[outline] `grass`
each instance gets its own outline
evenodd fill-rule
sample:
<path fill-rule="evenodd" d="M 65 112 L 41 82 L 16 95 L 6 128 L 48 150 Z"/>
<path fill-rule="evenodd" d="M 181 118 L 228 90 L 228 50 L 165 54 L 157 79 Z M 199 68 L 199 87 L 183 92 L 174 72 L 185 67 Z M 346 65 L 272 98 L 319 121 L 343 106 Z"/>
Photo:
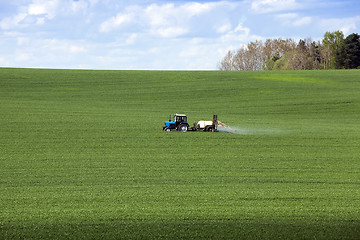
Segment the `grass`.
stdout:
<path fill-rule="evenodd" d="M 189 71 L 111 71 L 9 69 L 2 68 L 0 72 L 0 239 L 39 239 L 43 238 L 70 239 L 191 239 L 358 239 L 360 235 L 360 151 L 360 88 L 360 71 L 193 72 Z M 245 131 L 239 134 L 192 132 L 182 133 L 161 131 L 163 123 L 174 112 L 187 114 L 190 122 L 197 120 L 211 120 L 213 112 L 217 114 L 222 122 Z"/>

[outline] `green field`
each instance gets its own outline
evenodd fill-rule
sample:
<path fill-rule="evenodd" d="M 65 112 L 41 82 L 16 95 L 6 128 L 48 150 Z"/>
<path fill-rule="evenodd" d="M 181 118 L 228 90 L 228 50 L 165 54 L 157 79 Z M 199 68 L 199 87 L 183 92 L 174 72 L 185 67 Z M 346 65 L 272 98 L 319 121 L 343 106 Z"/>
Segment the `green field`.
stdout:
<path fill-rule="evenodd" d="M 265 72 L 171 71 L 109 71 L 10 69 L 0 68 L 0 239 L 222 239 L 360 239 L 360 71 L 279 71 Z M 174 113 L 186 113 L 190 124 L 196 120 L 212 120 L 212 114 L 218 114 L 219 120 L 237 129 L 239 134 L 195 132 L 162 132 L 163 123 Z"/>

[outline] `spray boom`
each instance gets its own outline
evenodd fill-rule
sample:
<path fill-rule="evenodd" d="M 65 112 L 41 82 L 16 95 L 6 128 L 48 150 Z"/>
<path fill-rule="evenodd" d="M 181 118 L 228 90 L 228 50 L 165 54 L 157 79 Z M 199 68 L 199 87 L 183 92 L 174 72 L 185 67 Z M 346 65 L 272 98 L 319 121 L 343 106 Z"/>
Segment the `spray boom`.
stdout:
<path fill-rule="evenodd" d="M 234 132 L 236 132 L 236 130 L 232 128 L 218 120 L 217 121 L 218 126 L 220 126 L 224 128 L 228 129 Z"/>

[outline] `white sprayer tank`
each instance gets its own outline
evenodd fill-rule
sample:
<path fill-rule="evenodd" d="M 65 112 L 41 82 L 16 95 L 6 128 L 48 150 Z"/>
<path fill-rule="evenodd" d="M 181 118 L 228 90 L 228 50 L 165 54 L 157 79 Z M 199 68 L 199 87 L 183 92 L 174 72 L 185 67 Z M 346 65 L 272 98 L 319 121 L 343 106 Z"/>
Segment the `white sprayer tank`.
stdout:
<path fill-rule="evenodd" d="M 203 128 L 202 129 L 206 127 L 207 126 L 212 126 L 213 124 L 213 122 L 211 121 L 198 121 L 198 124 L 197 124 L 199 128 Z"/>

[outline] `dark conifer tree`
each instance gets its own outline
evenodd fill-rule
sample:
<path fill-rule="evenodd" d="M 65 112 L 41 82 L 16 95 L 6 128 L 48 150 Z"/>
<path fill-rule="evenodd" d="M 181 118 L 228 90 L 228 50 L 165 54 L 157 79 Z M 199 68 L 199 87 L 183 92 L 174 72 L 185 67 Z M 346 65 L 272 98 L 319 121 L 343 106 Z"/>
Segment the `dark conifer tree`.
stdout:
<path fill-rule="evenodd" d="M 336 68 L 339 68 L 352 69 L 360 67 L 360 37 L 358 34 L 354 33 L 346 37 L 343 44 L 340 49 L 336 52 Z"/>

